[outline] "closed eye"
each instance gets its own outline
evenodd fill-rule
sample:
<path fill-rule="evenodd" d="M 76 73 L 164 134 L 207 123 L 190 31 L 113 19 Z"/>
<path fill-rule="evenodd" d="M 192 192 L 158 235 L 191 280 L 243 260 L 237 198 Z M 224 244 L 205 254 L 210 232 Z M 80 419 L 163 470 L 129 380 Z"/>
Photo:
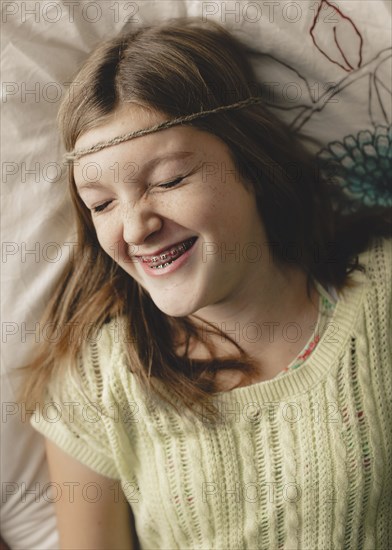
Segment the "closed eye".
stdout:
<path fill-rule="evenodd" d="M 157 187 L 165 189 L 169 189 L 176 186 L 177 185 L 182 182 L 185 178 L 184 177 L 180 177 L 170 182 L 169 182 L 157 185 Z M 92 213 L 98 213 L 104 211 L 109 205 L 112 201 L 106 201 L 106 202 L 102 204 L 95 207 L 91 208 Z"/>
<path fill-rule="evenodd" d="M 97 213 L 101 212 L 106 209 L 106 207 L 113 201 L 108 201 L 104 203 L 95 207 L 91 208 L 91 210 L 93 213 Z"/>
<path fill-rule="evenodd" d="M 175 180 L 162 184 L 160 184 L 156 187 L 167 189 L 174 187 L 180 183 L 184 178 L 185 177 L 180 177 Z"/>

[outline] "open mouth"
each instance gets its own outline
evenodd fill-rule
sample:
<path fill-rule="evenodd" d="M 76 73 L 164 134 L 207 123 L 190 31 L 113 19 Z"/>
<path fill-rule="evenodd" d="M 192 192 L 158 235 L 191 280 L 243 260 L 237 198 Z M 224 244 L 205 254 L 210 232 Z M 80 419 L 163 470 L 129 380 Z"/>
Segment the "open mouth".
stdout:
<path fill-rule="evenodd" d="M 163 269 L 168 266 L 174 262 L 193 246 L 197 239 L 197 237 L 192 237 L 174 246 L 160 254 L 156 256 L 152 257 L 141 257 L 141 261 L 144 263 L 148 263 L 151 269 Z"/>

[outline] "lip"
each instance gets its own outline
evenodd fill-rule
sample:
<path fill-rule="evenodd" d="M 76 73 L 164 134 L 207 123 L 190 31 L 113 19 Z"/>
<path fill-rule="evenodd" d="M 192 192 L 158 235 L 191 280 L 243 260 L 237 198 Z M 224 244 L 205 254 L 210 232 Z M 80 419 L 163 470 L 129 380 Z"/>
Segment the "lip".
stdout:
<path fill-rule="evenodd" d="M 154 269 L 149 266 L 150 264 L 141 260 L 141 257 L 138 257 L 141 266 L 146 274 L 153 277 L 159 277 L 173 272 L 180 268 L 190 257 L 193 253 L 196 247 L 198 241 L 198 237 L 196 239 L 190 248 L 185 252 L 166 267 L 162 268 Z M 164 247 L 160 252 L 161 253 L 169 249 Z M 172 247 L 182 243 L 183 241 L 179 241 L 176 245 L 172 245 Z M 156 252 L 152 257 L 157 254 Z"/>
<path fill-rule="evenodd" d="M 158 250 L 148 254 L 140 254 L 133 256 L 141 260 L 143 259 L 141 258 L 146 258 L 150 259 L 161 254 L 166 251 L 168 251 L 178 246 L 182 243 L 194 237 L 188 237 L 177 242 L 161 248 Z"/>

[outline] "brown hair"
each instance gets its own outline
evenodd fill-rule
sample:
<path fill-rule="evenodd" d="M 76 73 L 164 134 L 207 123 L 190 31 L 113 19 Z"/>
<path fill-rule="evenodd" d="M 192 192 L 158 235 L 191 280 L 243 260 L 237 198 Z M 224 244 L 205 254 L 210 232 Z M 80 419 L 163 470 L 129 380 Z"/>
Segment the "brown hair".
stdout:
<path fill-rule="evenodd" d="M 95 335 L 107 320 L 123 315 L 127 320 L 128 341 L 127 348 L 130 368 L 142 384 L 158 393 L 161 382 L 182 402 L 191 407 L 216 391 L 213 373 L 222 368 L 240 368 L 250 374 L 253 366 L 238 344 L 232 340 L 239 354 L 223 359 L 216 358 L 210 347 L 210 361 L 194 361 L 187 356 L 191 338 L 201 341 L 202 337 L 190 319 L 169 317 L 158 309 L 144 290 L 100 248 L 89 211 L 77 196 L 71 168 L 69 184 L 77 221 L 78 245 L 77 252 L 60 282 L 46 313 L 45 322 L 49 321 L 54 333 L 60 326 L 61 338 L 53 343 L 44 343 L 40 354 L 30 366 L 32 371 L 24 397 L 33 402 L 38 399 L 52 374 L 58 376 L 65 358 L 76 361 L 85 337 Z M 109 40 L 97 48 L 77 75 L 68 97 L 64 101 L 58 115 L 67 151 L 72 150 L 78 137 L 89 129 L 101 125 L 123 101 L 149 107 L 165 114 L 168 119 L 240 101 L 254 95 L 255 77 L 246 48 L 218 24 L 187 18 L 142 28 Z M 236 111 L 222 112 L 192 121 L 190 125 L 216 135 L 228 145 L 236 165 L 244 180 L 252 183 L 269 242 L 273 243 L 277 263 L 296 262 L 308 276 L 309 288 L 313 279 L 341 290 L 349 282 L 348 274 L 359 267 L 355 257 L 367 245 L 371 235 L 383 231 L 383 217 L 376 227 L 373 214 L 368 211 L 368 223 L 363 223 L 363 212 L 344 218 L 331 206 L 339 200 L 339 190 L 326 183 L 320 176 L 309 156 L 284 125 L 269 112 L 262 103 Z M 179 357 L 173 349 L 178 333 L 186 334 L 185 354 Z M 285 253 L 294 242 L 301 254 L 290 260 Z M 74 326 L 79 326 L 80 340 L 70 336 Z M 96 261 L 91 270 L 91 255 Z"/>

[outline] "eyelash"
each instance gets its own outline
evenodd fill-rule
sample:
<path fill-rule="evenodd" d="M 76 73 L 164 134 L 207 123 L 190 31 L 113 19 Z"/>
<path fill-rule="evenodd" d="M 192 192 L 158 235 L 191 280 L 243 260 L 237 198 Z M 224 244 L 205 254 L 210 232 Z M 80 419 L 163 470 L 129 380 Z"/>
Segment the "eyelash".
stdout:
<path fill-rule="evenodd" d="M 177 185 L 184 179 L 184 177 L 180 177 L 176 179 L 166 183 L 157 185 L 157 187 L 165 189 L 169 189 L 176 186 Z M 106 202 L 91 209 L 93 213 L 99 213 L 105 210 L 106 208 L 112 201 L 106 201 Z"/>
<path fill-rule="evenodd" d="M 91 209 L 93 213 L 98 213 L 103 211 L 109 205 L 111 201 L 108 201 Z"/>
<path fill-rule="evenodd" d="M 184 179 L 184 177 L 180 177 L 176 179 L 166 183 L 157 185 L 157 187 L 167 189 L 169 189 L 176 186 L 178 184 Z"/>

